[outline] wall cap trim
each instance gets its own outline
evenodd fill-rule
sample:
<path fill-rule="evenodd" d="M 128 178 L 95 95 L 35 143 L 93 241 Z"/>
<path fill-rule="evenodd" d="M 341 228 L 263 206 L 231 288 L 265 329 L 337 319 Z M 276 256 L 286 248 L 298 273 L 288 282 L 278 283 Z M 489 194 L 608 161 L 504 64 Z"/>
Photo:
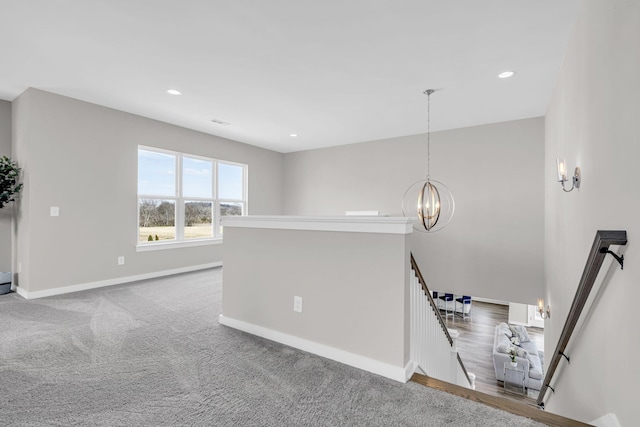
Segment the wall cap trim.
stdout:
<path fill-rule="evenodd" d="M 221 218 L 223 227 L 251 228 L 282 229 L 299 230 L 374 233 L 399 234 L 409 234 L 413 231 L 411 218 L 399 217 L 366 216 L 253 216 L 229 216 Z"/>

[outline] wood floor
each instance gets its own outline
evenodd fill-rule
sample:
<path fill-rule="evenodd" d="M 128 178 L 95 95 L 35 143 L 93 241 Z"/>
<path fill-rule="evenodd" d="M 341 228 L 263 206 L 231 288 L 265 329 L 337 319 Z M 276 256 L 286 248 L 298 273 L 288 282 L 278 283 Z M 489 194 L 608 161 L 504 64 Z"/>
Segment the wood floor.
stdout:
<path fill-rule="evenodd" d="M 437 389 L 505 411 L 532 419 L 553 427 L 588 427 L 589 425 L 576 420 L 569 419 L 555 414 L 532 407 L 529 405 L 495 396 L 472 390 L 432 378 L 418 374 L 413 374 L 411 381 L 433 388 Z"/>
<path fill-rule="evenodd" d="M 508 306 L 481 302 L 474 300 L 470 318 L 462 319 L 459 315 L 443 317 L 448 328 L 457 330 L 460 334 L 457 341 L 458 351 L 468 372 L 476 374 L 476 390 L 491 395 L 505 398 L 535 407 L 538 391 L 528 390 L 526 396 L 504 389 L 503 384 L 496 379 L 495 371 L 492 356 L 495 326 L 502 322 L 508 322 Z M 544 351 L 544 330 L 539 328 L 527 327 L 530 336 L 540 351 Z"/>

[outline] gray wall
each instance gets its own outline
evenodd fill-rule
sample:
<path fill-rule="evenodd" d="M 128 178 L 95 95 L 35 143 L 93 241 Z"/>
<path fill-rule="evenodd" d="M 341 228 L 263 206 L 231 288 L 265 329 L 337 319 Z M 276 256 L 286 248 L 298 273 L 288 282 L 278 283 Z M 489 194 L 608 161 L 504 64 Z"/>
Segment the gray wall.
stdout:
<path fill-rule="evenodd" d="M 11 252 L 12 248 L 11 231 L 11 220 L 13 205 L 0 209 L 0 271 L 12 271 L 11 265 Z M 11 125 L 11 103 L 0 99 L 0 156 L 11 156 L 11 140 L 12 136 Z"/>
<path fill-rule="evenodd" d="M 201 133 L 34 89 L 29 89 L 13 102 L 14 154 L 24 169 L 25 189 L 20 207 L 16 261 L 22 263 L 22 272 L 19 277 L 20 286 L 31 292 L 77 284 L 81 284 L 221 261 L 223 245 L 215 245 L 136 253 L 137 195 L 137 148 L 140 144 L 249 164 L 249 214 L 280 214 L 282 205 L 282 154 Z M 60 217 L 49 217 L 49 206 L 60 206 Z M 116 258 L 121 255 L 125 256 L 126 264 L 118 267 Z"/>
<path fill-rule="evenodd" d="M 629 242 L 625 248 L 624 271 L 614 267 L 587 319 L 584 327 L 569 350 L 571 362 L 554 382 L 556 393 L 551 395 L 547 404 L 550 411 L 588 422 L 608 413 L 615 413 L 623 426 L 637 425 L 637 406 L 629 393 L 640 384 L 640 372 L 636 355 L 640 354 L 640 338 L 635 329 L 640 298 L 640 255 L 636 239 L 640 234 L 640 196 L 637 173 L 640 156 L 640 53 L 640 2 L 620 0 L 587 0 L 571 37 L 562 70 L 546 116 L 545 201 L 545 243 L 546 297 L 552 311 L 545 330 L 545 348 L 551 349 L 555 347 L 581 276 L 589 250 L 597 229 L 627 229 Z M 581 189 L 566 194 L 555 180 L 555 157 L 566 157 L 570 170 L 577 165 L 581 167 L 583 180 Z"/>
<path fill-rule="evenodd" d="M 543 293 L 543 241 L 544 191 L 543 187 L 544 155 L 544 118 L 536 118 L 434 133 L 431 137 L 431 178 L 444 182 L 451 190 L 456 202 L 456 215 L 448 227 L 434 234 L 413 233 L 411 246 L 431 289 L 506 301 L 534 304 Z M 401 200 L 407 186 L 426 176 L 426 134 L 294 153 L 285 155 L 285 215 L 342 214 L 347 210 L 378 210 L 388 215 L 401 215 Z"/>
<path fill-rule="evenodd" d="M 223 316 L 343 350 L 402 368 L 408 363 L 409 352 L 408 297 L 408 255 L 405 234 L 300 231 L 294 230 L 241 228 L 229 227 L 225 229 L 224 282 Z M 294 296 L 303 297 L 303 313 L 297 313 L 292 310 Z M 373 264 L 385 268 L 370 268 Z"/>

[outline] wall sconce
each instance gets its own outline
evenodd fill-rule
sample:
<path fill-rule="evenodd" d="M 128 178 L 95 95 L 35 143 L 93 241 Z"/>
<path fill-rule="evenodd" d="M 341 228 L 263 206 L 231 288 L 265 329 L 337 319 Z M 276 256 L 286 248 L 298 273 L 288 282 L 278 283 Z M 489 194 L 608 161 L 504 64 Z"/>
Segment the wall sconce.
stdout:
<path fill-rule="evenodd" d="M 546 311 L 544 309 L 544 300 L 542 299 L 538 299 L 538 305 L 537 310 L 541 317 L 544 319 L 550 318 L 550 308 L 548 305 Z"/>
<path fill-rule="evenodd" d="M 571 189 L 567 190 L 564 183 L 568 181 L 566 164 L 565 159 L 557 158 L 557 173 L 558 177 L 557 180 L 561 183 L 562 187 L 565 192 L 569 192 L 576 188 L 580 188 L 581 176 L 581 172 L 579 167 L 575 167 L 574 174 L 572 177 L 572 185 Z"/>

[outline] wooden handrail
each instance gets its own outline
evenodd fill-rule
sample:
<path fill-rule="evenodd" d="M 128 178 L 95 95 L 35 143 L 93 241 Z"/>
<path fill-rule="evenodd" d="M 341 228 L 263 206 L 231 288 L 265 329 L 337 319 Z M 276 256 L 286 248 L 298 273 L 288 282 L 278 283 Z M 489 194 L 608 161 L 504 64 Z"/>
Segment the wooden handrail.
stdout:
<path fill-rule="evenodd" d="M 429 301 L 432 308 L 437 317 L 440 324 L 451 346 L 453 345 L 453 340 L 437 307 L 433 299 L 430 291 L 427 286 L 418 266 L 412 253 L 410 255 L 411 265 L 416 274 L 420 284 Z"/>
<path fill-rule="evenodd" d="M 612 245 L 626 245 L 627 241 L 626 231 L 608 231 L 598 230 L 597 232 L 590 252 L 584 270 L 568 315 L 548 370 L 545 376 L 537 401 L 538 406 L 544 407 L 543 401 L 551 380 L 556 370 L 579 319 L 607 252 L 601 252 L 602 248 L 606 251 Z"/>
<path fill-rule="evenodd" d="M 459 353 L 457 353 L 457 358 L 458 362 L 462 369 L 469 384 L 471 385 L 472 383 L 468 373 L 461 358 Z"/>

